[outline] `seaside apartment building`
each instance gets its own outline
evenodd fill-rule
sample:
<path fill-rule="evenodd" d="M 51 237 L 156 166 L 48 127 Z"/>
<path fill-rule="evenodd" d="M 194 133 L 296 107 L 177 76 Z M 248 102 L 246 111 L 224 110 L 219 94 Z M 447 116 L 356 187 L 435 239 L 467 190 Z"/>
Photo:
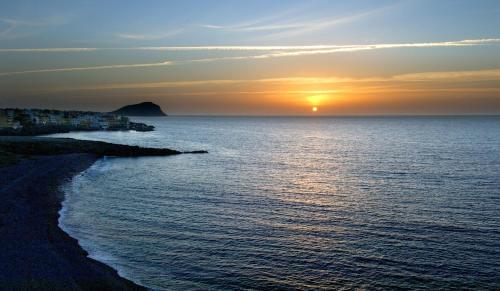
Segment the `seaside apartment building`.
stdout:
<path fill-rule="evenodd" d="M 23 128 L 31 130 L 37 130 L 56 127 L 61 129 L 72 130 L 126 130 L 130 128 L 130 122 L 128 117 L 107 113 L 71 111 L 48 110 L 42 109 L 0 109 L 0 128 L 11 130 L 22 130 Z"/>
<path fill-rule="evenodd" d="M 0 110 L 0 128 L 4 128 L 9 127 L 9 124 L 7 116 L 4 110 Z"/>
<path fill-rule="evenodd" d="M 8 127 L 9 125 L 8 119 L 7 118 L 7 114 L 5 114 L 5 111 L 1 110 L 0 111 L 0 127 Z"/>
<path fill-rule="evenodd" d="M 21 124 L 16 118 L 17 109 L 0 109 L 0 128 L 11 128 L 17 130 L 22 128 Z"/>

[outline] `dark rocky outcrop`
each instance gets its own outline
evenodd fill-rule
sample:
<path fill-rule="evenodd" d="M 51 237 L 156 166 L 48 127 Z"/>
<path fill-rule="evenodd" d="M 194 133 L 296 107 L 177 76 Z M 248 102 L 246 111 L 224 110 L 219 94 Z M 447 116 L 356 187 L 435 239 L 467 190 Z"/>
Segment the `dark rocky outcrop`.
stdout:
<path fill-rule="evenodd" d="M 151 102 L 144 102 L 142 103 L 130 105 L 125 106 L 115 111 L 114 111 L 110 113 L 115 114 L 127 116 L 167 116 L 162 110 L 160 106 Z"/>
<path fill-rule="evenodd" d="M 145 124 L 143 123 L 130 122 L 129 125 L 129 130 L 133 130 L 137 131 L 142 132 L 154 131 L 155 126 Z"/>
<path fill-rule="evenodd" d="M 183 153 L 175 150 L 158 148 L 144 148 L 137 146 L 132 146 L 108 143 L 104 142 L 79 140 L 68 138 L 37 138 L 15 137 L 2 137 L 0 140 L 0 150 L 11 153 L 25 155 L 54 155 L 76 153 L 87 153 L 99 156 L 119 156 L 123 157 L 140 156 L 163 156 L 180 154 Z"/>
<path fill-rule="evenodd" d="M 148 125 L 143 123 L 129 122 L 127 126 L 120 126 L 110 127 L 106 129 L 83 128 L 72 126 L 55 126 L 51 125 L 45 126 L 27 126 L 20 129 L 4 128 L 0 128 L 0 136 L 27 136 L 44 135 L 62 133 L 68 133 L 74 131 L 123 131 L 132 130 L 140 132 L 145 132 L 154 131 L 155 127 L 151 125 Z"/>

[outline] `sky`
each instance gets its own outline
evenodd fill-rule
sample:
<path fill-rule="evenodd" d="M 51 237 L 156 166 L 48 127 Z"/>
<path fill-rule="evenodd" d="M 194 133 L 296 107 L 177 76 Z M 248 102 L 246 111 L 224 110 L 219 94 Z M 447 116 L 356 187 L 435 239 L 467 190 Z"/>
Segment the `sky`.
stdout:
<path fill-rule="evenodd" d="M 330 1 L 326 0 L 294 1 L 287 0 L 141 1 L 0 0 L 0 107 L 68 109 L 106 111 L 137 102 L 150 101 L 157 103 L 171 115 L 311 115 L 500 114 L 500 0 L 442 0 Z"/>

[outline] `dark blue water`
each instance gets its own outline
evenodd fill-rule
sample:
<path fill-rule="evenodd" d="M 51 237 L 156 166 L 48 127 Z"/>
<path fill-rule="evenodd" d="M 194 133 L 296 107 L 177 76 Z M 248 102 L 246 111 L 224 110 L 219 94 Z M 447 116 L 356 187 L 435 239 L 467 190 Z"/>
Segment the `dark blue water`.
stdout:
<path fill-rule="evenodd" d="M 209 149 L 209 154 L 151 158 L 108 158 L 100 161 L 66 186 L 67 195 L 61 224 L 94 257 L 118 269 L 122 275 L 153 289 L 334 289 L 389 289 L 396 288 L 451 289 L 455 288 L 500 289 L 500 118 L 225 118 L 171 117 L 144 120 L 157 126 L 157 131 L 150 133 L 72 133 L 65 136 L 155 147 L 167 147 L 183 150 Z"/>

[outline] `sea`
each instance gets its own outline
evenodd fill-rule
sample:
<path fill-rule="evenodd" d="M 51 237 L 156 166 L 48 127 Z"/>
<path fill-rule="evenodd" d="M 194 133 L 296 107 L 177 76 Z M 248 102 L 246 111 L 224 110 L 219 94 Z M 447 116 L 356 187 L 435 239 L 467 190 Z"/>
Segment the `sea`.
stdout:
<path fill-rule="evenodd" d="M 186 117 L 173 116 L 164 118 L 137 118 L 133 120 L 155 125 L 154 132 L 72 132 L 55 136 L 188 151 L 207 150 L 208 154 L 187 154 L 164 157 L 121 158 L 105 157 L 63 186 L 66 197 L 61 211 L 60 224 L 92 257 L 118 270 L 119 274 L 153 290 L 303 290 L 307 289 L 364 290 L 397 290 L 500 289 L 500 117 Z"/>

